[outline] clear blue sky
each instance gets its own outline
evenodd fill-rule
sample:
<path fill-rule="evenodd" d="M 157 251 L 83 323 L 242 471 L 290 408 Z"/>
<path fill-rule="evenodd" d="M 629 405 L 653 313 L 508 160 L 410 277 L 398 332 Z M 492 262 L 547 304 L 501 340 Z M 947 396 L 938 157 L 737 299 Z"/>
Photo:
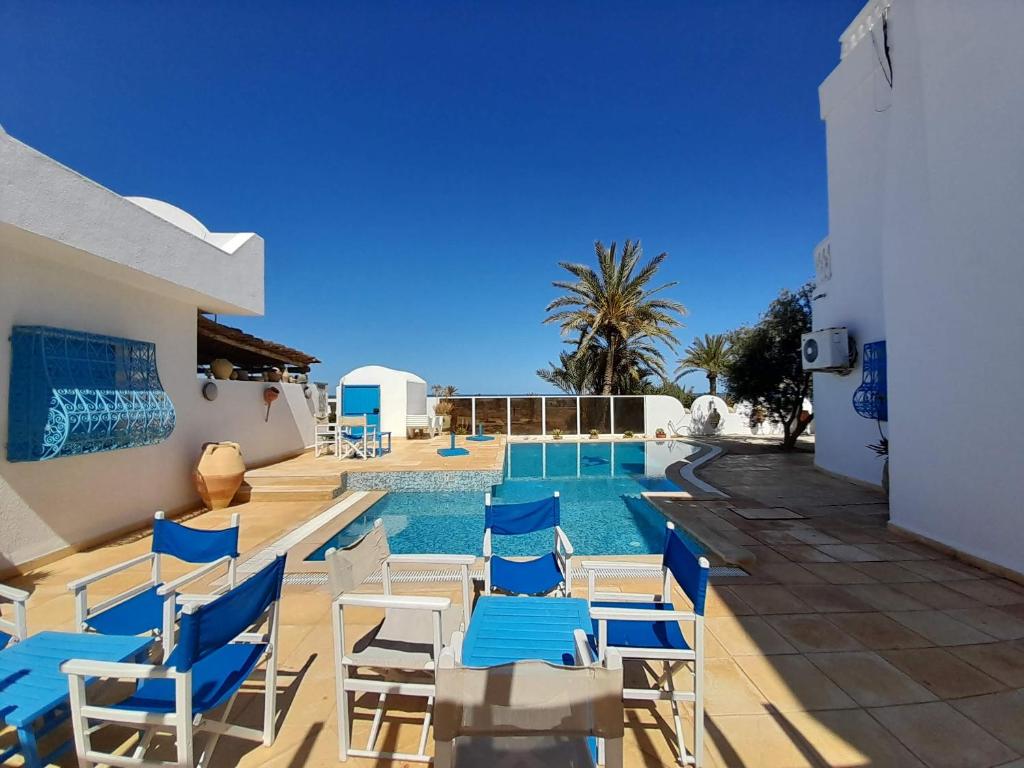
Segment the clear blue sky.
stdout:
<path fill-rule="evenodd" d="M 9 133 L 121 194 L 157 197 L 186 209 L 215 231 L 256 231 L 266 239 L 266 317 L 221 319 L 322 358 L 316 378 L 331 381 L 354 366 L 377 363 L 416 371 L 431 383 L 456 384 L 462 392 L 549 391 L 533 374 L 562 349 L 557 328 L 541 324 L 560 260 L 592 261 L 594 240 L 642 239 L 647 253 L 669 252 L 663 277 L 680 281 L 673 295 L 691 310 L 679 341 L 752 321 L 782 287 L 796 287 L 813 274 L 812 247 L 827 231 L 824 128 L 818 117 L 817 87 L 838 61 L 838 37 L 864 0 L 652 2 L 369 2 L 364 3 L 0 2 L 0 121 Z"/>

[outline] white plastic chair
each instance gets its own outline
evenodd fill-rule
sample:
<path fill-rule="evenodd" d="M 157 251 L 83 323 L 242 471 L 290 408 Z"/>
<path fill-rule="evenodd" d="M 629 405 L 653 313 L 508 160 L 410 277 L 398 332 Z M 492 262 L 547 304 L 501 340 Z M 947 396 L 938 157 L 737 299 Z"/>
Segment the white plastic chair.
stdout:
<path fill-rule="evenodd" d="M 353 544 L 341 550 L 330 549 L 326 554 L 330 587 L 333 595 L 332 616 L 335 652 L 339 742 L 339 759 L 345 761 L 350 756 L 387 760 L 430 762 L 426 749 L 435 693 L 433 675 L 440 652 L 454 632 L 467 626 L 471 606 L 469 567 L 476 559 L 470 555 L 391 555 L 382 521 L 378 519 L 371 530 Z M 418 750 L 414 753 L 385 752 L 375 749 L 389 694 L 426 698 L 426 704 Z M 460 567 L 463 605 L 454 605 L 448 597 L 394 596 L 391 574 L 395 567 L 423 564 Z M 365 749 L 351 748 L 351 707 L 348 695 L 362 692 L 379 695 Z M 375 629 L 356 642 L 352 653 L 346 649 L 345 608 L 379 608 L 385 611 L 384 619 Z M 379 568 L 382 580 L 381 592 L 374 594 L 352 594 Z M 374 674 L 365 674 L 361 669 L 371 670 Z"/>
<path fill-rule="evenodd" d="M 26 639 L 28 635 L 26 603 L 30 593 L 0 583 L 0 604 L 11 604 L 13 616 L 6 618 L 0 613 L 0 650 L 12 644 Z"/>

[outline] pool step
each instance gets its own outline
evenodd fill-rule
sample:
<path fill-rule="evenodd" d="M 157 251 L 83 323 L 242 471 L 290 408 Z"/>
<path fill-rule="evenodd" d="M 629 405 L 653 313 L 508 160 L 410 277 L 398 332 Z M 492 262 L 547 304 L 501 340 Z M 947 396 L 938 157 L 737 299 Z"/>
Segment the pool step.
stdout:
<path fill-rule="evenodd" d="M 341 495 L 342 489 L 341 484 L 277 485 L 265 485 L 253 486 L 247 483 L 243 483 L 236 496 L 236 501 L 269 502 L 302 501 L 324 501 L 334 499 Z"/>
<path fill-rule="evenodd" d="M 321 486 L 329 484 L 340 484 L 342 472 L 324 473 L 292 474 L 278 472 L 270 473 L 265 470 L 256 469 L 245 472 L 244 481 L 254 488 L 272 487 L 277 486 L 292 487 Z"/>

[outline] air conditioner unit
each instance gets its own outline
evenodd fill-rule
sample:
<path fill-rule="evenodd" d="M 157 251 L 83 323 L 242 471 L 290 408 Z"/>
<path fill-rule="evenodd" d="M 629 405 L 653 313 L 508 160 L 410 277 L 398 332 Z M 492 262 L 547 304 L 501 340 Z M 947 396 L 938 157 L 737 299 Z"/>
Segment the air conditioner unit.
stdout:
<path fill-rule="evenodd" d="M 851 366 L 851 354 L 847 328 L 831 328 L 802 334 L 802 361 L 804 370 L 812 371 L 836 371 L 849 370 Z"/>

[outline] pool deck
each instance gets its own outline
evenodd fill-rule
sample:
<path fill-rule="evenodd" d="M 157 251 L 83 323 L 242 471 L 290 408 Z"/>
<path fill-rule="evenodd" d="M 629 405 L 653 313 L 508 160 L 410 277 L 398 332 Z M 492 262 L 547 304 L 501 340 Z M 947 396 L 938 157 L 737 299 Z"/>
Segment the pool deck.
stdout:
<path fill-rule="evenodd" d="M 1022 768 L 1024 757 L 1024 586 L 968 565 L 888 529 L 886 500 L 880 493 L 816 472 L 810 453 L 780 454 L 769 441 L 714 441 L 728 452 L 703 468 L 698 476 L 731 494 L 729 500 L 671 500 L 674 516 L 698 516 L 756 555 L 749 577 L 714 580 L 708 594 L 706 646 L 706 765 L 718 768 L 789 768 L 804 766 Z M 338 766 L 333 654 L 328 595 L 323 587 L 287 584 L 284 591 L 280 643 L 281 690 L 278 739 L 270 749 L 224 737 L 214 756 L 212 766 Z M 66 582 L 150 549 L 149 535 L 144 533 L 49 564 L 7 583 L 30 590 L 29 630 L 72 629 L 73 606 Z M 224 526 L 233 512 L 240 512 L 242 557 L 261 551 L 337 501 L 250 502 L 194 517 L 189 524 L 209 529 Z M 673 767 L 670 713 L 663 705 L 627 706 L 626 765 Z M 384 741 L 390 748 L 415 746 L 419 711 L 415 702 L 399 700 L 386 719 Z M 400 452 L 398 440 L 393 462 L 443 469 L 428 454 L 438 446 L 411 440 Z M 257 695 L 244 693 L 232 714 L 232 722 L 258 727 L 262 701 Z M 455 583 L 414 583 L 400 585 L 413 594 L 458 595 Z M 352 610 L 349 637 L 356 639 L 376 623 L 374 612 Z M 355 742 L 368 731 L 370 709 L 357 707 Z M 96 595 L 108 596 L 130 584 L 117 576 Z M 615 579 L 612 588 L 633 589 L 653 586 Z M 404 765 L 352 759 L 348 766 Z M 312 460 L 302 456 L 284 464 L 303 467 Z M 485 461 L 486 445 L 475 445 L 478 460 Z M 500 445 L 494 445 L 489 460 L 500 461 Z M 679 608 L 688 604 L 678 592 L 673 598 Z M 0 734 L 0 745 L 10 742 L 10 731 Z M 168 569 L 168 578 L 184 569 Z"/>

